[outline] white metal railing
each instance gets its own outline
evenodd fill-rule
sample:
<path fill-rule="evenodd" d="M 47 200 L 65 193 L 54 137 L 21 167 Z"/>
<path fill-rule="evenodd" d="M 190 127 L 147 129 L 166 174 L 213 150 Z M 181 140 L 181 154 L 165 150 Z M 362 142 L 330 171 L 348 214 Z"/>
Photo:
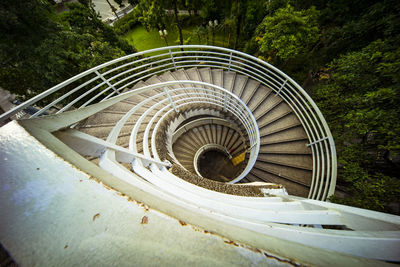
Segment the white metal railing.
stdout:
<path fill-rule="evenodd" d="M 179 108 L 196 104 L 210 104 L 216 107 L 223 108 L 229 113 L 235 116 L 245 128 L 250 148 L 248 149 L 249 157 L 246 167 L 240 175 L 234 179 L 238 181 L 243 178 L 248 174 L 255 163 L 258 155 L 260 144 L 260 137 L 256 120 L 249 109 L 239 98 L 228 91 L 218 86 L 207 83 L 195 81 L 169 81 L 141 88 L 141 92 L 146 93 L 148 98 L 136 105 L 123 116 L 110 133 L 108 141 L 115 143 L 120 132 L 131 116 L 138 112 L 139 109 L 155 99 L 155 104 L 147 108 L 145 112 L 138 118 L 131 132 L 129 143 L 129 149 L 134 153 L 138 153 L 137 146 L 138 133 L 141 126 L 145 126 L 144 135 L 142 139 L 144 156 L 137 159 L 140 163 L 143 159 L 142 165 L 146 166 L 150 163 L 157 163 L 160 159 L 157 153 L 155 139 L 160 125 L 171 113 L 178 112 Z M 171 86 L 180 85 L 185 87 L 174 89 L 166 89 Z M 147 143 L 150 138 L 151 144 Z M 144 122 L 147 117 L 149 121 Z M 155 114 L 151 113 L 156 110 Z"/>
<path fill-rule="evenodd" d="M 17 107 L 1 115 L 0 122 L 8 118 L 31 105 L 44 106 L 41 110 L 32 115 L 32 117 L 40 116 L 57 104 L 65 106 L 55 113 L 60 113 L 71 108 L 78 108 L 107 99 L 117 95 L 130 88 L 138 82 L 153 75 L 180 68 L 203 67 L 217 68 L 236 72 L 247 76 L 270 88 L 288 104 L 300 120 L 308 137 L 313 157 L 313 170 L 311 186 L 308 198 L 324 200 L 334 193 L 337 171 L 336 152 L 333 139 L 328 126 L 319 109 L 310 97 L 299 85 L 283 72 L 262 60 L 241 52 L 220 47 L 197 45 L 185 45 L 165 47 L 149 50 L 122 57 L 103 64 L 81 73 L 59 84 L 23 103 Z"/>

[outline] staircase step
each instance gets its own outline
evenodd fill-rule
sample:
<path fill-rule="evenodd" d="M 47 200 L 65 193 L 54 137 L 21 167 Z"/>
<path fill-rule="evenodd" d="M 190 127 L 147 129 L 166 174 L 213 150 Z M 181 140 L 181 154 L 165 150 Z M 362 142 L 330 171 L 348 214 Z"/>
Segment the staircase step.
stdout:
<path fill-rule="evenodd" d="M 250 182 L 268 182 L 267 179 L 262 180 L 258 177 L 250 172 L 250 173 L 247 174 L 245 178 Z M 243 178 L 242 182 L 244 180 Z"/>
<path fill-rule="evenodd" d="M 189 76 L 188 75 L 184 69 L 178 69 L 177 71 L 173 72 L 172 73 L 174 77 L 178 80 L 189 80 Z"/>
<path fill-rule="evenodd" d="M 195 154 L 199 148 L 200 147 L 195 147 L 190 145 L 190 143 L 185 142 L 180 139 L 178 141 L 174 143 L 173 148 L 174 152 L 176 148 L 180 148 L 190 152 L 190 153 Z"/>
<path fill-rule="evenodd" d="M 238 184 L 245 183 L 250 183 L 251 181 L 245 177 L 241 179 L 238 183 Z"/>
<path fill-rule="evenodd" d="M 172 81 L 176 81 L 175 77 L 174 77 L 170 71 L 166 71 L 168 72 L 164 72 L 162 75 L 158 76 L 160 80 L 164 81 L 162 82 Z M 168 88 L 175 89 L 182 88 L 182 86 L 178 84 L 174 85 L 167 86 L 170 87 Z"/>
<path fill-rule="evenodd" d="M 214 69 L 211 71 L 213 83 L 214 84 L 218 86 L 223 87 L 223 73 L 222 69 Z"/>
<path fill-rule="evenodd" d="M 196 138 L 200 141 L 201 145 L 202 146 L 203 146 L 208 143 L 207 142 L 202 133 L 199 129 L 200 128 L 195 128 L 191 131 L 195 137 Z"/>
<path fill-rule="evenodd" d="M 279 184 L 283 185 L 289 194 L 298 196 L 303 197 L 307 197 L 308 195 L 309 190 L 309 186 L 298 183 L 289 179 L 285 179 L 284 177 L 280 177 L 280 176 L 272 173 L 266 172 L 263 170 L 258 168 L 258 166 L 254 166 L 254 167 L 251 171 L 252 174 L 256 176 L 261 180 L 266 182 Z"/>
<path fill-rule="evenodd" d="M 136 83 L 130 90 L 134 90 L 139 88 L 144 87 L 148 85 L 150 85 L 143 81 L 140 81 Z"/>
<path fill-rule="evenodd" d="M 216 143 L 219 144 L 221 143 L 221 139 L 222 127 L 221 125 L 216 125 Z"/>
<path fill-rule="evenodd" d="M 221 136 L 219 145 L 222 145 L 223 146 L 225 142 L 227 136 L 228 130 L 229 128 L 224 126 L 223 125 L 222 130 L 220 134 Z"/>
<path fill-rule="evenodd" d="M 214 84 L 213 83 L 212 77 L 211 70 L 210 68 L 200 68 L 199 70 L 198 68 L 199 74 L 200 72 L 201 81 L 208 83 Z"/>
<path fill-rule="evenodd" d="M 204 125 L 205 133 L 206 133 L 208 142 L 211 144 L 213 143 L 213 139 L 211 130 L 210 125 Z"/>
<path fill-rule="evenodd" d="M 194 133 L 194 131 L 190 131 L 186 133 L 186 134 L 190 136 L 190 139 L 197 145 L 195 146 L 200 148 L 201 147 L 203 142 L 198 138 L 197 134 Z"/>
<path fill-rule="evenodd" d="M 272 144 L 264 145 L 260 145 L 260 153 L 278 153 L 283 154 L 287 153 L 292 154 L 305 154 L 303 155 L 311 154 L 311 150 L 310 147 L 307 147 L 307 142 L 303 140 L 299 140 L 301 141 L 296 141 L 285 143 Z"/>
<path fill-rule="evenodd" d="M 298 120 L 294 123 L 285 125 L 286 126 L 278 125 L 274 127 L 266 127 L 262 129 L 260 129 L 260 135 L 263 139 L 264 138 L 271 135 L 283 134 L 287 131 L 292 130 L 296 130 L 296 131 L 301 129 L 302 131 L 301 124 Z"/>
<path fill-rule="evenodd" d="M 233 146 L 235 143 L 240 137 L 240 136 L 236 131 L 232 136 L 227 145 L 226 146 L 229 152 L 232 148 L 233 148 Z"/>
<path fill-rule="evenodd" d="M 235 132 L 233 129 L 228 129 L 227 135 L 225 141 L 223 145 L 225 147 L 227 147 Z"/>
<path fill-rule="evenodd" d="M 267 98 L 259 105 L 257 109 L 253 111 L 253 114 L 256 119 L 257 120 L 258 120 L 263 116 L 267 115 L 269 112 L 283 101 L 280 97 L 276 97 L 276 96 L 271 94 L 268 98 Z"/>
<path fill-rule="evenodd" d="M 290 180 L 291 181 L 305 186 L 308 187 L 311 185 L 311 177 L 312 173 L 309 171 L 303 170 L 287 167 L 280 166 L 270 163 L 263 162 L 259 161 L 257 161 L 254 166 L 259 169 L 279 177 L 286 180 Z"/>
<path fill-rule="evenodd" d="M 217 143 L 217 139 L 216 134 L 217 134 L 216 125 L 212 124 L 214 125 L 210 125 L 210 128 L 212 136 L 212 141 L 215 145 Z"/>
<path fill-rule="evenodd" d="M 251 98 L 248 102 L 247 105 L 252 112 L 257 109 L 259 105 L 264 102 L 267 97 L 272 93 L 272 91 L 271 89 L 264 86 L 265 85 L 260 85 Z"/>
<path fill-rule="evenodd" d="M 305 141 L 307 144 L 307 137 L 302 137 L 302 136 L 300 137 L 296 137 L 292 138 L 282 139 L 272 140 L 260 139 L 260 145 L 270 145 L 274 144 L 287 143 L 301 141 Z"/>
<path fill-rule="evenodd" d="M 275 133 L 283 131 L 287 129 L 294 128 L 300 126 L 301 126 L 301 124 L 296 116 L 292 113 L 283 113 L 281 118 L 267 122 L 266 123 L 265 125 L 261 125 L 261 129 L 259 126 L 260 132 L 260 136 L 264 136 Z"/>
<path fill-rule="evenodd" d="M 290 128 L 283 131 L 278 132 L 271 134 L 265 135 L 260 138 L 260 144 L 264 144 L 265 145 L 277 143 L 282 143 L 300 140 L 306 140 L 304 141 L 308 143 L 308 139 L 306 134 L 304 130 L 298 127 L 293 127 L 295 128 Z"/>
<path fill-rule="evenodd" d="M 188 74 L 190 80 L 199 81 L 201 81 L 201 77 L 197 68 L 193 67 L 194 68 L 186 69 L 186 73 Z"/>
<path fill-rule="evenodd" d="M 257 161 L 259 161 L 273 164 L 283 166 L 287 166 L 293 168 L 300 169 L 308 171 L 312 171 L 312 159 L 311 157 L 307 157 L 295 155 L 290 155 L 286 156 L 274 155 L 262 154 L 258 156 Z"/>
<path fill-rule="evenodd" d="M 240 97 L 243 91 L 246 86 L 246 84 L 249 78 L 247 76 L 241 75 L 236 75 L 234 86 L 232 91 L 236 96 Z"/>
<path fill-rule="evenodd" d="M 146 80 L 146 83 L 149 84 L 156 84 L 161 83 L 163 82 L 161 78 L 156 75 L 154 75 L 152 76 Z"/>
<path fill-rule="evenodd" d="M 183 159 L 185 159 L 192 160 L 193 162 L 194 154 L 193 155 L 192 151 L 187 150 L 181 146 L 177 146 L 175 147 L 174 148 L 174 153 L 177 158 L 181 163 Z"/>
<path fill-rule="evenodd" d="M 233 149 L 233 152 L 237 151 L 238 149 L 243 150 L 244 148 L 244 143 L 242 139 L 243 138 L 238 138 L 233 144 L 231 148 L 232 151 Z"/>
<path fill-rule="evenodd" d="M 265 116 L 261 119 L 257 120 L 257 122 L 259 129 L 261 129 L 270 125 L 276 122 L 276 124 L 284 125 L 288 123 L 289 122 L 282 122 L 285 117 L 287 117 L 292 114 L 292 111 L 290 110 L 286 111 L 276 110 L 274 113 L 269 116 Z M 291 116 L 294 118 L 297 120 L 298 119 L 294 117 L 296 116 Z"/>
<path fill-rule="evenodd" d="M 192 135 L 192 133 L 187 132 L 179 138 L 176 142 L 181 142 L 182 144 L 186 144 L 186 145 L 191 147 L 196 150 L 201 147 L 199 144 L 198 140 L 193 140 Z"/>
<path fill-rule="evenodd" d="M 247 83 L 246 82 L 246 86 L 242 92 L 241 96 L 240 97 L 243 102 L 247 105 L 249 102 L 251 98 L 260 85 L 261 84 L 257 81 L 249 79 Z"/>
<path fill-rule="evenodd" d="M 224 88 L 232 93 L 235 82 L 236 76 L 236 72 L 232 72 L 224 71 L 223 76 L 223 88 Z"/>
<path fill-rule="evenodd" d="M 202 126 L 196 128 L 198 129 L 200 133 L 203 138 L 204 142 L 205 141 L 204 145 L 207 144 L 211 143 L 210 142 L 207 135 L 205 128 Z"/>

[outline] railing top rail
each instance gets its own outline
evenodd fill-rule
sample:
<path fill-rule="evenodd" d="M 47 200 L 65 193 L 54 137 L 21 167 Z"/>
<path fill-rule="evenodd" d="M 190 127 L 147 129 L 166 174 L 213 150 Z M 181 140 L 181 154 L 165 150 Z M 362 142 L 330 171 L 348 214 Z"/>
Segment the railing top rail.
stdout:
<path fill-rule="evenodd" d="M 255 57 L 239 51 L 231 49 L 221 47 L 204 45 L 181 45 L 173 46 L 156 48 L 124 56 L 107 62 L 92 68 L 74 76 L 67 80 L 62 82 L 34 97 L 28 100 L 16 107 L 0 116 L 0 122 L 10 117 L 28 106 L 32 105 L 38 101 L 55 92 L 69 84 L 89 74 L 94 73 L 104 68 L 119 62 L 127 60 L 133 58 L 156 52 L 175 49 L 195 48 L 200 49 L 208 49 L 200 52 L 207 53 L 207 50 L 216 50 L 234 54 L 239 55 L 243 57 L 251 59 L 258 63 L 268 67 L 283 77 L 296 87 L 296 89 L 300 91 L 307 99 L 311 104 L 323 121 L 323 125 L 327 123 L 323 120 L 322 114 L 316 105 L 305 91 L 296 82 L 283 72 L 277 68 L 270 64 L 262 60 Z M 328 131 L 330 132 L 328 127 L 323 127 Z M 180 53 L 184 53 L 184 51 L 180 51 Z"/>
<path fill-rule="evenodd" d="M 206 87 L 211 87 L 221 91 L 225 94 L 229 95 L 233 99 L 239 103 L 245 110 L 251 122 L 252 128 L 255 134 L 254 139 L 254 143 L 251 145 L 255 145 L 256 150 L 254 155 L 258 155 L 259 150 L 260 146 L 260 135 L 256 120 L 254 116 L 250 110 L 242 100 L 237 96 L 222 87 L 204 82 L 187 80 L 179 80 L 177 81 L 172 81 L 164 82 L 156 84 L 149 85 L 141 88 L 142 91 L 152 90 L 153 89 L 167 87 L 171 85 L 181 84 L 187 84 L 190 86 L 189 89 L 194 85 Z M 200 88 L 199 86 L 198 90 L 210 91 L 210 89 Z M 185 88 L 179 88 L 178 90 L 185 90 Z M 131 92 L 126 92 L 123 94 L 128 94 Z M 251 134 L 249 131 L 249 137 Z"/>
<path fill-rule="evenodd" d="M 336 158 L 336 153 L 331 132 L 320 110 L 316 104 L 302 87 L 297 84 L 293 79 L 277 68 L 270 64 L 258 58 L 236 50 L 221 47 L 205 45 L 177 45 L 175 46 L 161 47 L 135 53 L 118 58 L 89 69 L 70 78 L 60 83 L 24 102 L 18 106 L 5 113 L 0 115 L 0 122 L 4 121 L 27 107 L 32 105 L 46 98 L 64 88 L 70 85 L 79 84 L 78 88 L 85 88 L 82 84 L 88 82 L 86 77 L 89 77 L 95 84 L 98 79 L 102 79 L 109 87 L 98 94 L 87 102 L 93 101 L 98 96 L 110 89 L 108 88 L 113 88 L 115 92 L 107 95 L 106 99 L 136 83 L 141 79 L 148 77 L 159 72 L 181 67 L 188 67 L 183 62 L 194 61 L 187 59 L 199 55 L 213 55 L 211 60 L 203 59 L 199 59 L 196 61 L 210 63 L 203 66 L 217 67 L 221 64 L 225 64 L 229 61 L 229 70 L 237 71 L 237 69 L 242 70 L 241 73 L 253 78 L 267 86 L 282 87 L 279 91 L 284 90 L 288 92 L 290 96 L 300 100 L 299 105 L 306 114 L 312 114 L 311 120 L 316 120 L 316 127 L 313 126 L 312 132 L 324 131 L 331 150 L 331 158 Z M 151 64 L 148 69 L 130 76 L 128 74 L 131 70 L 123 69 L 131 64 L 137 68 L 138 63 L 147 63 L 140 66 Z M 332 160 L 332 186 L 335 182 L 336 178 L 336 159 Z M 124 78 L 113 84 L 109 82 L 118 77 Z M 226 92 L 238 101 L 242 102 L 236 95 Z M 165 65 L 156 65 L 160 62 L 160 58 L 167 63 Z M 195 81 L 179 81 L 187 83 L 195 84 Z M 123 85 L 117 89 L 112 86 Z M 213 85 L 207 84 L 207 86 L 217 88 Z M 256 138 L 260 138 L 258 130 Z M 168 63 L 168 57 L 170 57 L 171 63 Z M 249 113 L 251 114 L 250 110 L 244 105 Z M 174 66 L 166 67 L 173 63 Z M 217 60 L 218 55 L 221 60 Z M 44 109 L 52 104 L 48 104 Z M 253 70 L 256 66 L 257 71 Z M 200 85 L 201 81 L 196 83 Z M 160 69 L 156 72 L 153 70 Z M 127 75 L 126 79 L 123 75 Z M 248 65 L 249 69 L 245 68 Z"/>

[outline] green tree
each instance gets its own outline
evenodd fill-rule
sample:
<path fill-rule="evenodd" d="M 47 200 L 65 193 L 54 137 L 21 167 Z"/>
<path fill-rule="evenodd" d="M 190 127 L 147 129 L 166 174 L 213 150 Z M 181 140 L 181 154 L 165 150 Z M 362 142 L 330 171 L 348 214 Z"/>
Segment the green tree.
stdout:
<path fill-rule="evenodd" d="M 259 51 L 265 56 L 270 58 L 274 61 L 280 60 L 285 61 L 295 58 L 299 55 L 309 52 L 319 39 L 320 33 L 317 20 L 320 12 L 313 7 L 306 10 L 296 11 L 292 6 L 288 5 L 287 7 L 279 9 L 275 12 L 273 16 L 266 16 L 263 21 L 258 27 L 255 39 L 259 46 Z"/>
<path fill-rule="evenodd" d="M 110 7 L 110 8 L 115 15 L 118 21 L 119 19 L 119 17 L 116 11 L 118 10 L 114 7 L 115 6 L 111 4 L 109 0 L 106 0 L 106 1 Z"/>
<path fill-rule="evenodd" d="M 399 162 L 396 158 L 400 150 L 400 125 L 398 121 L 400 117 L 400 75 L 400 50 L 398 43 L 400 39 L 400 35 L 393 38 L 382 40 L 378 39 L 359 51 L 351 52 L 336 59 L 329 66 L 330 78 L 315 89 L 314 96 L 326 117 L 335 138 L 338 150 L 339 170 L 339 183 L 347 183 L 350 190 L 351 197 L 344 199 L 334 199 L 338 202 L 382 211 L 390 211 L 390 203 L 400 199 L 400 182 L 398 175 L 400 168 Z"/>
<path fill-rule="evenodd" d="M 72 4 L 69 12 L 64 12 L 61 16 L 54 13 L 51 6 L 44 1 L 35 0 L 19 1 L 6 0 L 1 2 L 0 7 L 1 18 L 0 23 L 0 85 L 4 88 L 23 97 L 28 97 L 39 93 L 70 77 L 99 64 L 118 57 L 125 55 L 125 52 L 132 52 L 135 50 L 125 42 L 120 41 L 110 28 L 102 23 L 88 6 L 80 4 Z"/>
<path fill-rule="evenodd" d="M 68 4 L 69 12 L 65 12 L 60 15 L 61 21 L 68 24 L 67 26 L 73 31 L 79 34 L 87 33 L 95 36 L 98 40 L 106 42 L 121 49 L 128 54 L 135 52 L 135 49 L 125 40 L 120 37 L 114 32 L 113 28 L 105 24 L 101 21 L 98 13 L 92 9 L 86 7 L 80 4 L 72 3 Z"/>
<path fill-rule="evenodd" d="M 171 0 L 170 4 L 169 2 L 168 4 L 172 6 L 174 13 L 175 20 L 176 26 L 178 30 L 179 35 L 180 45 L 183 45 L 183 38 L 182 27 L 181 23 L 179 19 L 178 2 L 177 0 Z"/>
<path fill-rule="evenodd" d="M 138 19 L 146 29 L 148 32 L 151 29 L 161 30 L 167 28 L 166 25 L 170 24 L 169 20 L 169 16 L 167 15 L 167 11 L 172 10 L 174 15 L 174 24 L 177 28 L 179 36 L 180 44 L 183 45 L 184 41 L 183 42 L 182 24 L 179 18 L 179 7 L 184 6 L 184 2 L 176 0 L 140 0 L 138 6 L 137 10 L 138 14 Z"/>
<path fill-rule="evenodd" d="M 159 1 L 145 0 L 140 0 L 139 3 L 135 9 L 136 15 L 141 24 L 145 27 L 147 31 L 154 29 L 158 30 L 163 28 L 165 30 L 166 20 L 167 20 L 165 10 L 163 5 Z"/>

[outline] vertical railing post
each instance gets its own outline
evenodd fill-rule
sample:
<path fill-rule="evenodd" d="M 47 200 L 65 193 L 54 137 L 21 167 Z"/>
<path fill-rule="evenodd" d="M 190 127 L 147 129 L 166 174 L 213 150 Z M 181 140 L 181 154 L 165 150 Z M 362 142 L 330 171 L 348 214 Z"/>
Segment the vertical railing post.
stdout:
<path fill-rule="evenodd" d="M 178 113 L 178 111 L 175 105 L 175 103 L 174 103 L 172 98 L 168 92 L 167 88 L 165 87 L 163 87 L 163 90 L 166 95 L 167 99 L 168 98 L 171 105 L 176 113 Z"/>
<path fill-rule="evenodd" d="M 281 91 L 286 85 L 288 81 L 288 79 L 286 79 L 278 91 L 275 96 L 279 96 Z"/>
<path fill-rule="evenodd" d="M 225 91 L 224 104 L 224 110 L 226 113 L 227 109 L 227 103 L 228 99 L 228 95 Z"/>
<path fill-rule="evenodd" d="M 230 52 L 230 56 L 229 60 L 228 71 L 229 72 L 231 68 L 232 54 L 232 52 Z"/>
<path fill-rule="evenodd" d="M 172 53 L 171 49 L 169 49 L 169 53 L 173 64 L 176 71 L 176 69 L 177 69 L 175 61 L 173 56 Z"/>
<path fill-rule="evenodd" d="M 254 147 L 255 149 L 256 144 L 257 146 L 257 141 L 255 142 L 250 146 L 249 151 L 250 152 Z"/>
<path fill-rule="evenodd" d="M 120 93 L 106 78 L 105 80 L 105 77 L 96 70 L 95 72 L 97 75 L 99 77 L 111 88 L 119 95 Z"/>

